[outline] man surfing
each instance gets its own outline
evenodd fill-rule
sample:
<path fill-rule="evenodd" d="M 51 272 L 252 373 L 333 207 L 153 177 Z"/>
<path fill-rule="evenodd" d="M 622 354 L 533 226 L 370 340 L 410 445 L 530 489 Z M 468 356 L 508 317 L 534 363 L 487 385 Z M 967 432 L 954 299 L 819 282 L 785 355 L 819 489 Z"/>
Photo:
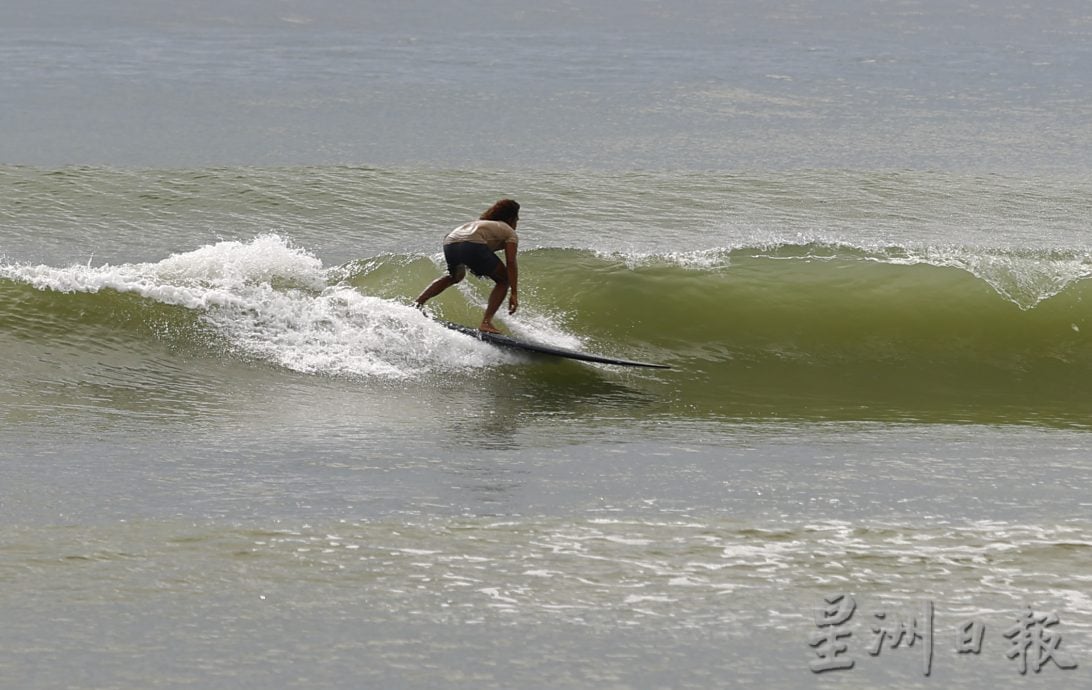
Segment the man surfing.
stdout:
<path fill-rule="evenodd" d="M 519 304 L 517 292 L 518 272 L 516 257 L 518 238 L 515 232 L 520 206 L 515 200 L 501 199 L 482 214 L 479 219 L 457 227 L 446 236 L 442 243 L 448 273 L 436 279 L 415 299 L 419 309 L 429 300 L 465 278 L 467 268 L 478 277 L 489 277 L 495 280 L 479 330 L 490 333 L 501 333 L 491 322 L 507 293 L 509 297 L 508 314 L 515 314 Z M 503 249 L 505 253 L 505 261 L 501 261 L 494 253 Z"/>

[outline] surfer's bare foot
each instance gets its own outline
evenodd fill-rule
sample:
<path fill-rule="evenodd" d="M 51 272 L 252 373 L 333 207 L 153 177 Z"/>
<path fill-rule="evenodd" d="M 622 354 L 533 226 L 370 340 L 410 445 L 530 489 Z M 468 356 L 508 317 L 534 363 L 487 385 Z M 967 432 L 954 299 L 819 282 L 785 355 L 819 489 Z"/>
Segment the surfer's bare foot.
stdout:
<path fill-rule="evenodd" d="M 489 333 L 498 334 L 502 332 L 490 323 L 483 321 L 479 327 L 479 331 Z"/>

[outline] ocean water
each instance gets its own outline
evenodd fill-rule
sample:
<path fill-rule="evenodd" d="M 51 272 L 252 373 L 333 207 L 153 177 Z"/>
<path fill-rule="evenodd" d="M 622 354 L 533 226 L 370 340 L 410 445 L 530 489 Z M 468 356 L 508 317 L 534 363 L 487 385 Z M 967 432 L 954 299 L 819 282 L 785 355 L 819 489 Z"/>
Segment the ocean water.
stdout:
<path fill-rule="evenodd" d="M 1092 666 L 1092 340 L 1089 221 L 1092 216 L 1092 8 L 1086 3 L 847 2 L 361 3 L 56 3 L 0 5 L 0 450 L 0 688 L 335 688 L 1087 687 Z M 411 299 L 442 270 L 441 236 L 505 195 L 521 201 L 521 310 L 497 321 L 513 335 L 671 366 L 669 370 L 620 369 L 506 352 L 440 327 L 431 317 L 476 324 L 490 286 L 471 278 L 417 311 Z"/>

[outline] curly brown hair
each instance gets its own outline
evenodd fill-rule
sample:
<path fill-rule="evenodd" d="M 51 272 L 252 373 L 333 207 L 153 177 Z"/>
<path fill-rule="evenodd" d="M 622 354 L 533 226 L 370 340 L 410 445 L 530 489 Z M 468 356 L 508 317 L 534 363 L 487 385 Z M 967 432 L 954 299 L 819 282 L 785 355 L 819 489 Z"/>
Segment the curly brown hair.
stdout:
<path fill-rule="evenodd" d="M 480 220 L 495 220 L 504 222 L 513 225 L 519 218 L 519 214 L 520 204 L 513 200 L 505 198 L 498 201 L 494 204 L 480 216 Z"/>

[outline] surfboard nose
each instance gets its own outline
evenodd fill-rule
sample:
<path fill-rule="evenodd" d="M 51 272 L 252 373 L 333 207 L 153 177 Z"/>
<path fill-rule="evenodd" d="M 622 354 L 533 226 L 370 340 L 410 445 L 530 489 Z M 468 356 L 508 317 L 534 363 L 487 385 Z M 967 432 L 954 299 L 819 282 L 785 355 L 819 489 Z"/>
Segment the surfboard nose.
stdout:
<path fill-rule="evenodd" d="M 507 335 L 480 331 L 471 327 L 442 320 L 436 319 L 437 323 L 445 327 L 499 347 L 541 354 L 560 358 L 618 366 L 663 369 L 671 369 L 670 365 L 617 358 L 550 345 L 516 338 Z"/>

